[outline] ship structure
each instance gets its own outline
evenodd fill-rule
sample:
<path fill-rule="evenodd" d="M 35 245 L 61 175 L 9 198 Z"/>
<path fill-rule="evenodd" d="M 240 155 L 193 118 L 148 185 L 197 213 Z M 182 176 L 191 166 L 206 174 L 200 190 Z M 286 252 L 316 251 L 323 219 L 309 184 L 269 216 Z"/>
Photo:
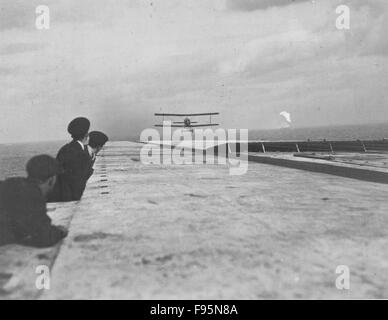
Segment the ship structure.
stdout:
<path fill-rule="evenodd" d="M 181 165 L 145 164 L 140 160 L 140 152 L 145 143 L 127 142 L 109 142 L 95 162 L 95 173 L 88 184 L 83 199 L 78 202 L 48 204 L 49 213 L 55 223 L 69 227 L 69 236 L 60 244 L 50 249 L 34 249 L 11 245 L 0 248 L 0 299 L 26 298 L 35 299 L 238 299 L 309 299 L 388 298 L 388 280 L 386 269 L 388 258 L 388 190 L 387 177 L 388 171 L 387 140 L 370 142 L 298 141 L 285 142 L 249 141 L 247 152 L 249 167 L 247 174 L 231 176 L 226 164 Z M 36 288 L 37 268 L 43 265 L 50 267 L 50 290 Z M 235 146 L 238 154 L 243 149 Z M 346 275 L 351 283 L 346 286 Z"/>

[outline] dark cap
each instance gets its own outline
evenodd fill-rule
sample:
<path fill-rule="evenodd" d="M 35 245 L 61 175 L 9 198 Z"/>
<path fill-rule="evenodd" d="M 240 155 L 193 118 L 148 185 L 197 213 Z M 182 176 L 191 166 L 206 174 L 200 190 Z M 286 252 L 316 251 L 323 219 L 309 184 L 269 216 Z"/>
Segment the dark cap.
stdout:
<path fill-rule="evenodd" d="M 89 133 L 89 146 L 93 148 L 95 148 L 99 146 L 101 147 L 105 145 L 105 144 L 109 139 L 107 135 L 102 132 L 98 131 L 93 131 Z"/>
<path fill-rule="evenodd" d="M 69 124 L 67 129 L 69 133 L 73 136 L 78 137 L 84 137 L 88 133 L 90 126 L 90 121 L 86 118 L 82 117 L 78 117 L 78 118 L 73 119 Z"/>
<path fill-rule="evenodd" d="M 29 178 L 35 179 L 37 180 L 44 181 L 54 176 L 63 172 L 62 168 L 56 159 L 48 155 L 40 155 L 32 157 L 27 163 L 26 170 Z"/>

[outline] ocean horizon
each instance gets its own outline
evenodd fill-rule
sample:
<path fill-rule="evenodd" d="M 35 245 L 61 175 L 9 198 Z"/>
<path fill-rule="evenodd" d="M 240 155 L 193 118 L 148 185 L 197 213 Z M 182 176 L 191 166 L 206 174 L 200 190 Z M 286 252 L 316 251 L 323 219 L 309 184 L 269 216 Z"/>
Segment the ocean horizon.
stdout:
<path fill-rule="evenodd" d="M 306 128 L 287 128 L 267 130 L 249 130 L 249 140 L 321 140 L 325 139 L 330 140 L 380 140 L 388 137 L 388 123 L 381 123 L 379 124 L 357 125 L 349 125 Z M 67 142 L 66 141 L 55 141 L 6 143 L 0 144 L 0 180 L 10 177 L 19 176 L 25 176 L 25 163 L 33 156 L 39 154 L 48 154 L 55 157 L 60 147 Z M 135 139 L 129 139 L 125 137 L 113 137 L 111 141 L 126 140 L 137 140 Z"/>
<path fill-rule="evenodd" d="M 377 123 L 375 124 L 342 125 L 329 126 L 311 127 L 295 128 L 291 127 L 278 129 L 260 130 L 249 130 L 249 140 L 324 140 L 322 139 L 331 140 L 380 140 L 388 138 L 388 123 Z"/>

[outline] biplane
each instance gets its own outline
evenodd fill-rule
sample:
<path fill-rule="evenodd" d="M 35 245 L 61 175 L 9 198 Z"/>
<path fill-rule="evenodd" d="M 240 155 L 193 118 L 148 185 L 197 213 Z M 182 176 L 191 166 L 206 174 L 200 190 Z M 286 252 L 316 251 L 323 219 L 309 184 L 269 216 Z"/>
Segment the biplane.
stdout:
<path fill-rule="evenodd" d="M 213 112 L 209 113 L 157 113 L 153 114 L 156 116 L 160 116 L 163 117 L 162 122 L 162 124 L 155 124 L 155 127 L 163 127 L 164 118 L 167 117 L 179 118 L 183 118 L 182 120 L 178 121 L 172 121 L 171 127 L 181 128 L 191 130 L 189 131 L 193 132 L 193 128 L 200 127 L 208 127 L 217 126 L 220 124 L 216 123 L 212 123 L 212 116 L 219 115 L 219 113 L 217 112 Z M 209 122 L 207 123 L 201 123 L 197 121 L 193 121 L 189 118 L 192 117 L 202 117 L 205 116 L 209 116 Z"/>

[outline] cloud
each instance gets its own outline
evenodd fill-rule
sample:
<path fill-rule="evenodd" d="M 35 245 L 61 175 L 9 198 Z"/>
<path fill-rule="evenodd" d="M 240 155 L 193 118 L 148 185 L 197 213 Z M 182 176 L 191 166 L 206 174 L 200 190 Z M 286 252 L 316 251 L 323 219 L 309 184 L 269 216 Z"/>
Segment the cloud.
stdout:
<path fill-rule="evenodd" d="M 35 13 L 34 0 L 28 2 L 21 0 L 15 0 L 13 1 L 1 1 L 0 8 L 0 31 L 31 26 L 34 26 L 35 18 Z"/>
<path fill-rule="evenodd" d="M 36 43 L 14 43 L 0 47 L 0 55 L 9 55 L 18 54 L 35 51 L 43 50 L 46 46 L 47 45 Z"/>
<path fill-rule="evenodd" d="M 232 10 L 250 11 L 266 9 L 266 8 L 273 7 L 285 6 L 301 2 L 306 2 L 310 0 L 226 0 L 226 7 Z"/>
<path fill-rule="evenodd" d="M 340 1 L 334 0 L 306 2 L 288 6 L 289 1 L 271 2 L 283 5 L 269 10 L 246 10 L 239 0 L 241 9 L 225 10 L 220 0 L 157 0 L 151 1 L 113 0 L 55 1 L 47 0 L 52 17 L 50 30 L 40 32 L 24 23 L 36 14 L 28 9 L 27 16 L 1 33 L 1 69 L 0 125 L 3 129 L 2 141 L 29 139 L 66 138 L 66 123 L 79 114 L 90 116 L 94 129 L 100 129 L 117 138 L 136 138 L 142 128 L 154 125 L 153 112 L 162 110 L 166 112 L 219 111 L 221 124 L 226 127 L 267 128 L 279 126 L 279 113 L 285 109 L 291 114 L 294 126 L 331 124 L 343 120 L 355 122 L 367 119 L 382 119 L 381 109 L 386 100 L 388 61 L 386 55 L 386 7 L 382 1 L 351 1 L 351 31 L 340 31 L 335 28 L 335 7 Z M 14 8 L 12 0 L 6 0 L 9 7 Z M 364 101 L 368 108 L 364 107 L 359 101 Z"/>
<path fill-rule="evenodd" d="M 243 74 L 250 76 L 273 70 L 286 69 L 290 67 L 319 59 L 325 60 L 333 57 L 344 59 L 360 55 L 388 54 L 388 38 L 384 36 L 388 27 L 388 9 L 382 10 L 384 4 L 375 2 L 364 2 L 363 4 L 356 2 L 354 6 L 350 6 L 351 14 L 351 29 L 347 31 L 335 29 L 335 9 L 338 1 L 333 0 L 318 4 L 305 10 L 290 24 L 286 20 L 282 20 L 287 27 L 286 31 L 282 31 L 272 34 L 251 39 L 237 47 L 231 55 L 219 63 L 220 72 L 224 74 Z M 277 18 L 274 13 L 273 18 Z"/>
<path fill-rule="evenodd" d="M 1 0 L 0 5 L 0 31 L 15 30 L 23 29 L 31 32 L 35 30 L 35 23 L 37 15 L 35 10 L 40 5 L 45 5 L 49 7 L 50 11 L 50 16 L 54 24 L 65 23 L 73 24 L 90 22 L 100 18 L 102 23 L 107 22 L 108 24 L 113 15 L 120 15 L 120 7 L 124 6 L 126 10 L 133 7 L 140 2 L 137 0 L 106 0 L 102 3 L 95 0 L 84 0 L 80 1 L 64 0 L 46 0 L 42 2 L 41 0 Z M 117 1 L 120 4 L 117 6 Z"/>

